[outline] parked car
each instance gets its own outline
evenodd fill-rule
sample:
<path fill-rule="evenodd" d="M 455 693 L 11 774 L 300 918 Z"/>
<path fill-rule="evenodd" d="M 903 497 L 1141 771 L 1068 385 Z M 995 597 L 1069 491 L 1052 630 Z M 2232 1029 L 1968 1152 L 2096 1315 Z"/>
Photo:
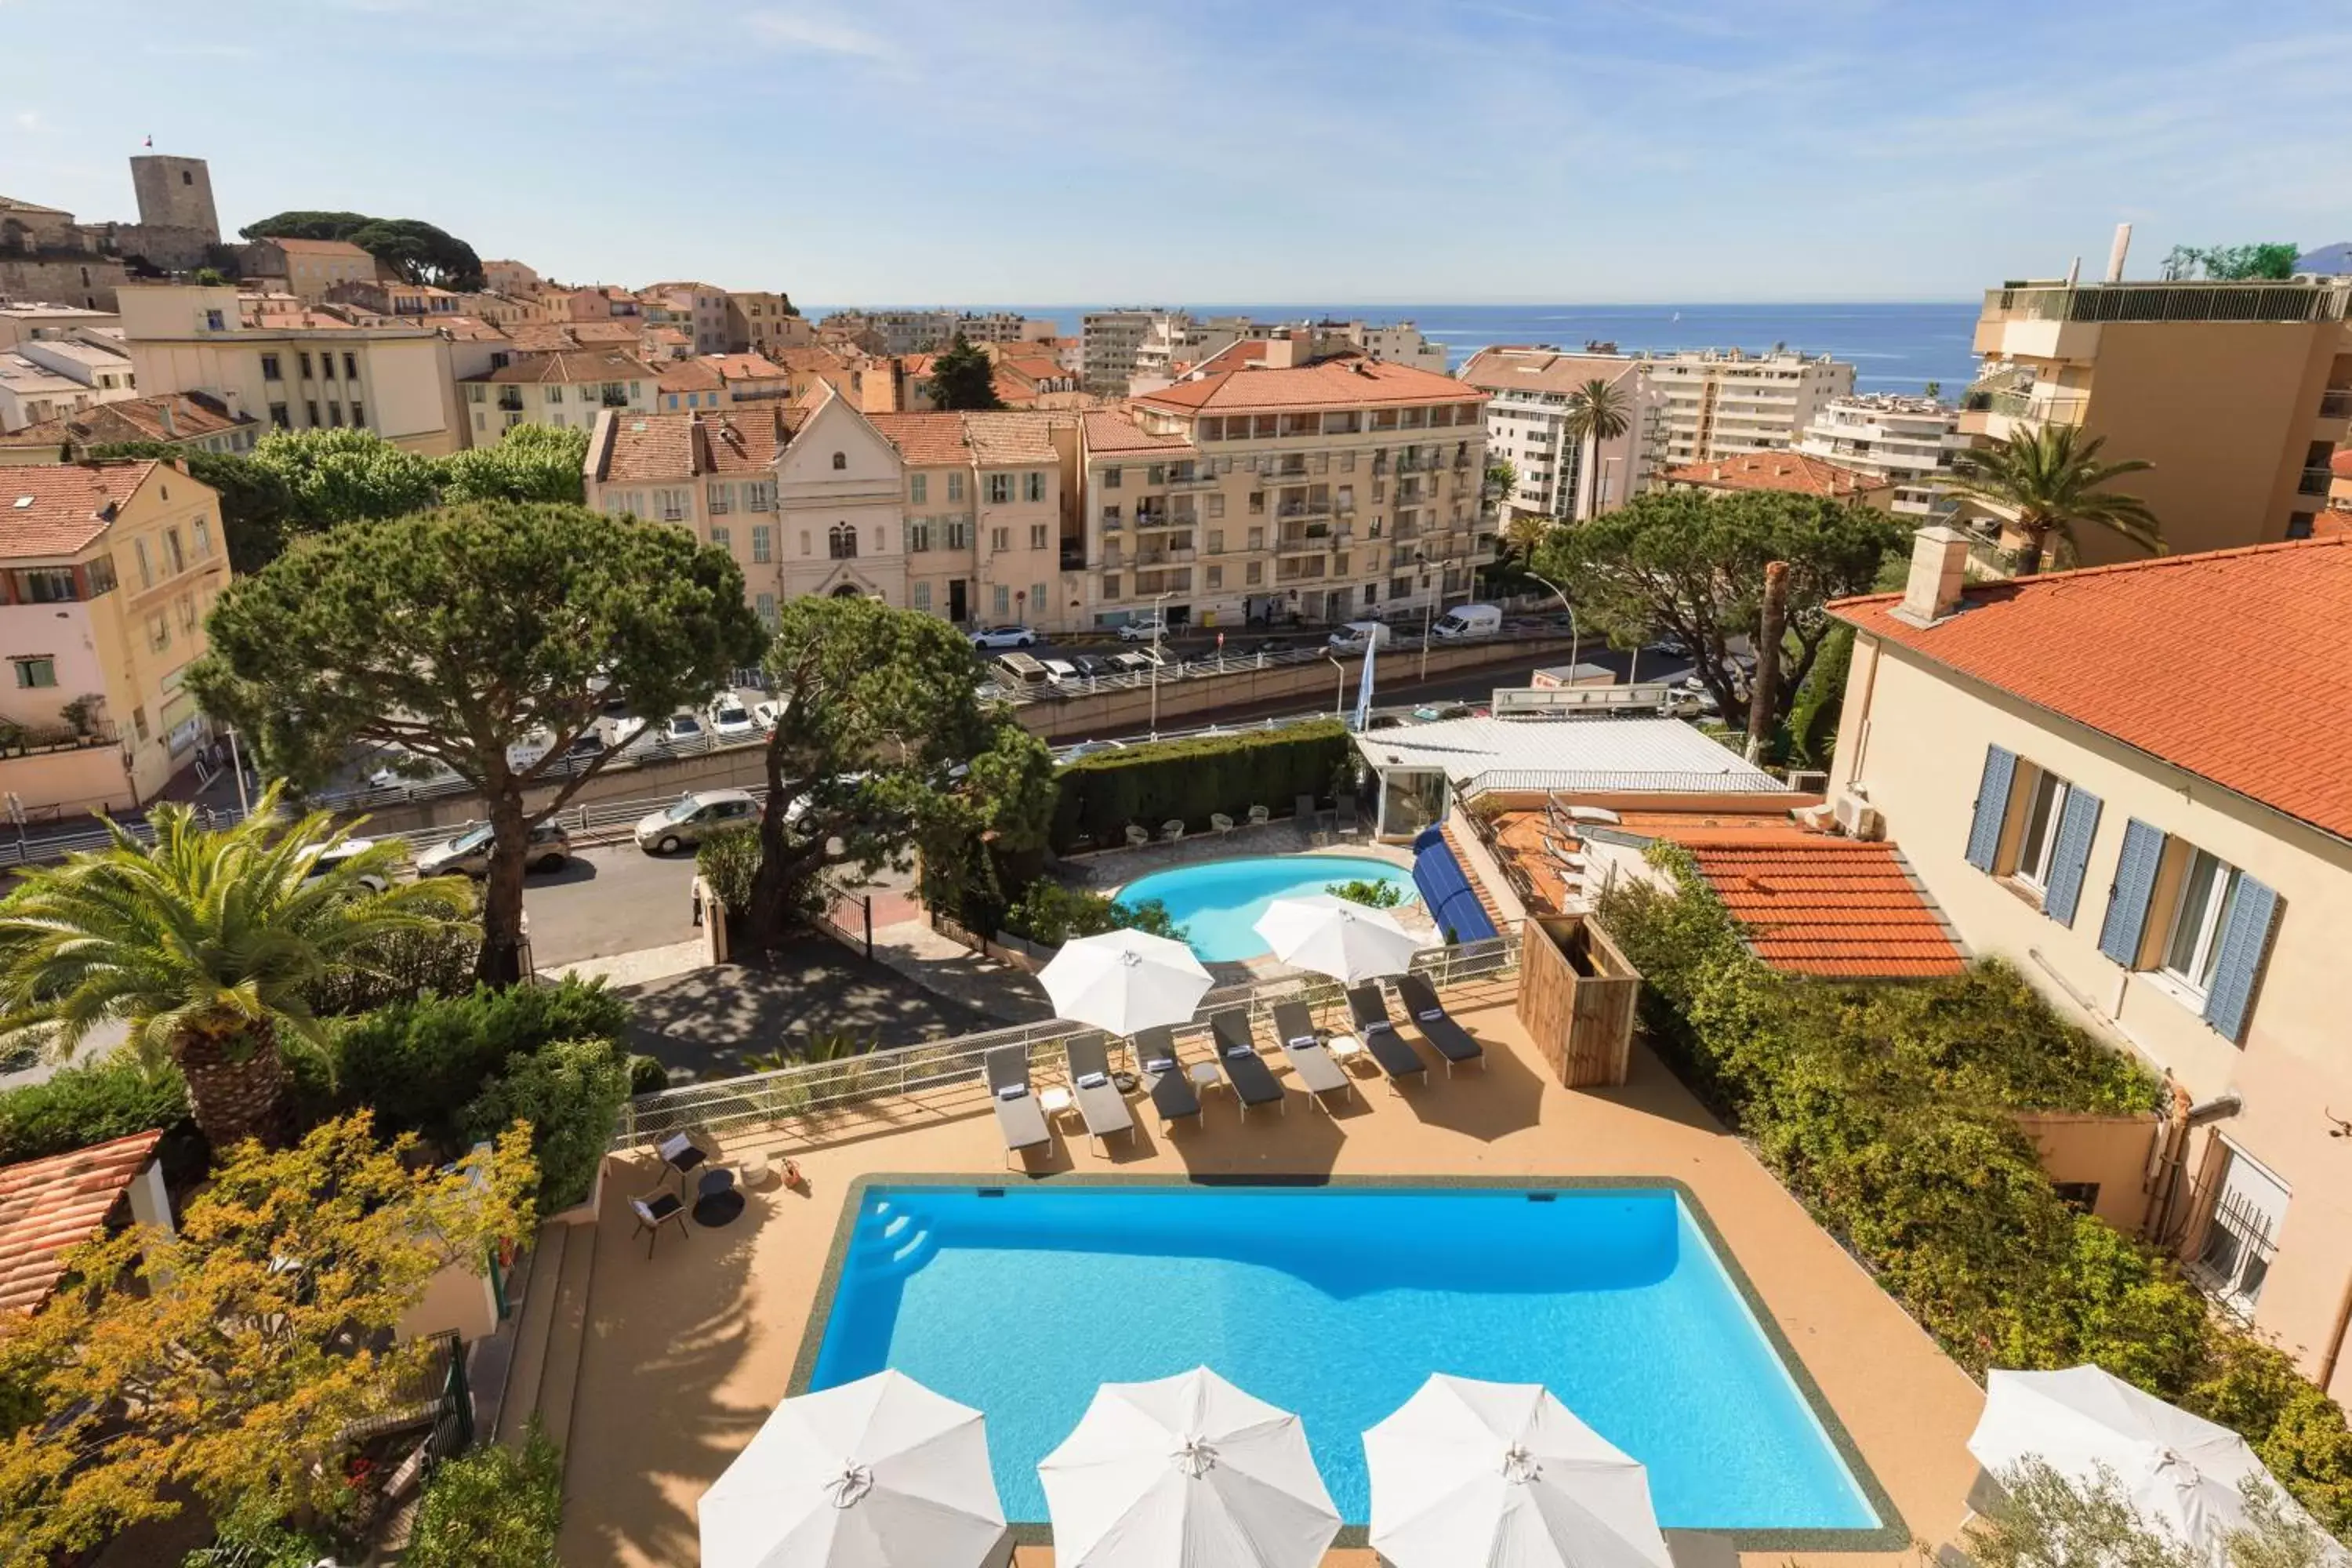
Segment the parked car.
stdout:
<path fill-rule="evenodd" d="M 1327 640 L 1328 647 L 1339 651 L 1363 651 L 1367 647 L 1385 648 L 1392 640 L 1392 632 L 1386 624 L 1375 621 L 1359 621 L 1349 623 L 1329 635 Z"/>
<path fill-rule="evenodd" d="M 379 753 L 365 780 L 374 789 L 416 789 L 435 787 L 459 782 L 459 775 L 441 761 L 392 746 Z"/>
<path fill-rule="evenodd" d="M 1120 673 L 1144 673 L 1157 667 L 1165 667 L 1170 661 L 1155 649 L 1148 647 L 1124 651 L 1110 657 L 1110 661 L 1115 670 Z"/>
<path fill-rule="evenodd" d="M 1118 637 L 1125 641 L 1152 641 L 1165 637 L 1171 629 L 1160 616 L 1149 614 L 1132 618 L 1119 626 Z"/>
<path fill-rule="evenodd" d="M 607 749 L 603 738 L 593 728 L 574 739 L 566 749 L 566 757 L 575 761 L 586 761 L 598 756 Z"/>
<path fill-rule="evenodd" d="M 350 838 L 336 846 L 313 853 L 304 873 L 305 880 L 322 876 L 345 862 L 374 847 L 375 841 L 364 838 Z M 371 891 L 381 892 L 389 889 L 389 879 L 380 873 L 367 872 L 358 878 L 359 884 Z"/>
<path fill-rule="evenodd" d="M 488 873 L 494 830 L 488 823 L 478 825 L 421 853 L 415 860 L 419 878 L 456 875 L 482 879 Z M 560 825 L 550 819 L 530 830 L 526 851 L 526 870 L 558 868 L 566 863 L 572 850 L 566 832 Z"/>
<path fill-rule="evenodd" d="M 634 836 L 642 849 L 667 855 L 700 844 L 708 836 L 728 827 L 750 825 L 757 815 L 758 805 L 751 795 L 739 789 L 687 793 L 667 808 L 645 816 L 635 825 Z"/>
<path fill-rule="evenodd" d="M 1074 668 L 1080 676 L 1096 679 L 1118 673 L 1118 668 L 1112 657 L 1092 654 L 1071 654 L 1064 660 Z"/>
<path fill-rule="evenodd" d="M 1651 646 L 1656 650 L 1673 658 L 1685 658 L 1689 656 L 1689 648 L 1679 637 L 1672 634 L 1664 634 L 1657 637 Z"/>
<path fill-rule="evenodd" d="M 667 747 L 699 740 L 706 734 L 702 721 L 692 713 L 676 713 L 666 719 L 655 734 L 655 744 Z"/>
<path fill-rule="evenodd" d="M 707 717 L 710 732 L 715 740 L 723 742 L 750 738 L 756 733 L 757 728 L 751 714 L 731 692 L 714 700 L 709 706 Z"/>
<path fill-rule="evenodd" d="M 763 731 L 773 731 L 789 705 L 789 699 L 775 698 L 762 700 L 752 708 L 751 716 L 755 723 Z"/>
<path fill-rule="evenodd" d="M 1082 679 L 1079 669 L 1071 659 L 1061 658 L 1045 658 L 1037 661 L 1045 669 L 1048 682 L 1055 686 L 1075 685 Z"/>
<path fill-rule="evenodd" d="M 1015 651 L 1000 655 L 991 662 L 993 672 L 999 680 L 1013 690 L 1025 691 L 1046 686 L 1051 682 L 1050 673 L 1042 661 L 1027 654 Z"/>
<path fill-rule="evenodd" d="M 1001 625 L 977 630 L 969 635 L 975 648 L 988 651 L 1025 648 L 1035 645 L 1040 640 L 1034 629 L 1019 625 Z"/>
<path fill-rule="evenodd" d="M 1432 628 L 1433 636 L 1442 638 L 1480 637 L 1496 635 L 1501 630 L 1503 616 L 1500 608 L 1491 605 L 1474 604 L 1458 606 L 1448 611 L 1435 621 Z"/>
<path fill-rule="evenodd" d="M 1106 740 L 1091 740 L 1075 743 L 1058 751 L 1055 754 L 1056 763 L 1066 763 L 1098 752 L 1126 749 L 1124 742 Z"/>

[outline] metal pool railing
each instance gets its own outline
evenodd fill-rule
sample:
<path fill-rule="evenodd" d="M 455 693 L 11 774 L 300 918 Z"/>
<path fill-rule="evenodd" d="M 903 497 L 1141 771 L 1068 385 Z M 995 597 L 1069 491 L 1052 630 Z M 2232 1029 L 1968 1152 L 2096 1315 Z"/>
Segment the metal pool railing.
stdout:
<path fill-rule="evenodd" d="M 1059 1019 L 1041 1022 L 667 1089 L 634 1099 L 621 1111 L 609 1150 L 616 1153 L 658 1143 L 681 1131 L 724 1137 L 730 1133 L 940 1092 L 982 1089 L 985 1054 L 1003 1046 L 1020 1046 L 1035 1069 L 1048 1068 L 1063 1041 L 1099 1032 Z M 1441 991 L 1496 984 L 1517 975 L 1519 938 L 1509 933 L 1488 941 L 1422 950 L 1410 967 Z M 1220 988 L 1209 993 L 1179 1038 L 1206 1034 L 1212 1016 L 1246 1007 L 1255 1025 L 1279 1001 L 1303 1000 L 1318 1008 L 1342 1001 L 1342 987 L 1326 977 L 1303 975 Z"/>

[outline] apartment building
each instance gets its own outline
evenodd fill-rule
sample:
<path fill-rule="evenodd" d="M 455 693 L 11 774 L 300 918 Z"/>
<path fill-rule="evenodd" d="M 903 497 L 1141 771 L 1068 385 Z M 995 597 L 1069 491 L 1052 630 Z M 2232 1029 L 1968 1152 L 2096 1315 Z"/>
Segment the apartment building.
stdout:
<path fill-rule="evenodd" d="M 61 415 L 0 437 L 0 465 L 79 460 L 90 447 L 130 442 L 161 442 L 215 454 L 249 452 L 262 429 L 257 419 L 231 413 L 224 404 L 203 393 L 182 393 L 96 404 L 78 413 Z"/>
<path fill-rule="evenodd" d="M 251 242 L 244 251 L 243 270 L 247 279 L 282 280 L 286 290 L 308 304 L 326 302 L 336 285 L 373 281 L 378 270 L 374 258 L 349 241 L 292 238 L 266 238 Z"/>
<path fill-rule="evenodd" d="M 1017 312 L 1003 311 L 978 312 L 965 311 L 956 317 L 954 331 L 975 344 L 1005 344 L 1033 342 L 1055 337 L 1058 324 L 1042 318 L 1028 318 Z"/>
<path fill-rule="evenodd" d="M 583 465 L 585 504 L 597 510 L 687 528 L 702 542 L 727 550 L 745 574 L 747 597 L 764 621 L 774 623 L 780 595 L 775 462 L 808 411 L 773 404 L 717 413 L 658 413 L 639 416 L 624 410 L 599 410 Z"/>
<path fill-rule="evenodd" d="M 469 437 L 475 446 L 497 441 L 509 429 L 525 424 L 588 429 L 604 409 L 654 413 L 663 374 L 631 353 L 609 349 L 514 354 L 491 368 L 465 377 L 457 384 Z M 717 377 L 711 376 L 712 397 L 719 397 Z"/>
<path fill-rule="evenodd" d="M 2352 921 L 2352 673 L 2341 654 L 2352 605 L 2352 536 L 2171 556 L 1974 587 L 1967 583 L 1968 534 L 1934 525 L 1919 532 L 1906 591 L 1832 605 L 1857 634 L 1830 789 L 1867 803 L 1970 952 L 2005 957 L 2062 1012 L 2168 1074 L 2187 1103 L 2135 1197 L 2150 1238 L 2178 1250 L 2221 1304 L 2268 1333 L 2338 1401 L 2352 1400 L 2352 1361 L 2344 1345 L 2352 1282 L 2352 1059 L 2344 1050 L 2343 936 Z"/>
<path fill-rule="evenodd" d="M 27 340 L 45 338 L 79 338 L 120 328 L 120 317 L 112 311 L 31 301 L 11 302 L 0 296 L 0 349 L 12 348 Z"/>
<path fill-rule="evenodd" d="M 183 681 L 186 666 L 206 649 L 204 619 L 229 577 L 216 493 L 169 463 L 152 459 L 97 464 L 16 465 L 0 468 L 0 637 L 10 669 L 0 682 L 0 720 L 17 733 L 0 751 L 0 785 L 33 811 L 121 811 L 142 807 L 192 757 L 208 731 Z"/>
<path fill-rule="evenodd" d="M 424 320 L 457 317 L 467 313 L 464 304 L 470 296 L 428 285 L 405 283 L 394 278 L 372 278 L 364 280 L 338 282 L 327 288 L 324 303 L 347 304 L 378 314 Z"/>
<path fill-rule="evenodd" d="M 194 285 L 131 285 L 119 291 L 124 340 L 141 395 L 203 393 L 236 415 L 278 428 L 356 427 L 373 430 L 396 445 L 426 455 L 443 455 L 467 444 L 455 410 L 450 340 L 434 328 L 391 321 L 362 325 L 332 307 L 313 309 L 284 297 L 241 296 L 235 288 Z"/>
<path fill-rule="evenodd" d="M 862 343 L 874 353 L 891 357 L 920 353 L 935 353 L 950 345 L 958 329 L 958 314 L 944 309 L 839 311 L 824 321 L 824 331 L 835 337 Z"/>
<path fill-rule="evenodd" d="M 688 338 L 692 353 L 724 353 L 735 346 L 729 292 L 710 284 L 693 281 L 667 281 L 652 284 L 637 292 L 646 317 L 651 324 L 674 326 Z"/>
<path fill-rule="evenodd" d="M 93 333 L 89 336 L 30 338 L 12 349 L 0 350 L 0 433 L 15 432 L 105 403 L 136 396 L 132 363 L 116 341 Z"/>
<path fill-rule="evenodd" d="M 793 310 L 788 295 L 775 291 L 731 290 L 727 292 L 728 351 L 761 353 L 791 347 L 804 346 L 814 342 L 814 329 Z"/>
<path fill-rule="evenodd" d="M 1828 401 L 1853 394 L 1855 371 L 1853 364 L 1779 349 L 1761 355 L 1733 349 L 1639 355 L 1649 381 L 1664 397 L 1662 461 L 1674 467 L 1749 452 L 1790 449 Z"/>
<path fill-rule="evenodd" d="M 1458 378 L 1490 394 L 1485 417 L 1489 459 L 1508 460 L 1517 475 L 1514 488 L 1497 501 L 1504 516 L 1534 515 L 1571 522 L 1612 509 L 1653 483 L 1664 447 L 1664 395 L 1648 379 L 1645 361 L 1617 354 L 1564 353 L 1548 346 L 1501 345 L 1476 352 L 1463 364 Z M 1567 428 L 1572 397 L 1596 380 L 1616 390 L 1625 414 L 1625 427 L 1617 437 L 1597 443 L 1570 437 Z"/>
<path fill-rule="evenodd" d="M 1940 480 L 1949 472 L 1955 455 L 1968 444 L 1958 432 L 1958 410 L 1932 398 L 1880 394 L 1835 398 L 1825 404 L 1801 433 L 1795 447 L 1799 453 L 1887 481 L 1894 488 L 1888 510 L 1918 522 L 1951 512 L 1954 503 L 1940 494 Z"/>
<path fill-rule="evenodd" d="M 1108 396 L 1126 396 L 1138 366 L 1139 354 L 1147 342 L 1177 331 L 1181 313 L 1147 308 L 1129 308 L 1087 313 L 1082 318 L 1081 386 L 1088 393 Z"/>
<path fill-rule="evenodd" d="M 1081 422 L 1082 529 L 1070 555 L 1083 579 L 1080 607 L 1093 626 L 1113 626 L 1158 607 L 1174 623 L 1340 622 L 1419 609 L 1471 592 L 1476 566 L 1491 557 L 1492 538 L 1481 523 L 1486 394 L 1449 377 L 1361 358 L 1211 373 L 1133 400 L 1127 414 L 1087 414 Z"/>
<path fill-rule="evenodd" d="M 1974 442 L 1990 442 L 2039 426 L 2067 423 L 2105 440 L 2102 459 L 2141 458 L 2155 465 L 2116 484 L 2147 503 L 2170 550 L 2185 553 L 2308 536 L 2328 496 L 2330 458 L 2352 421 L 2352 335 L 2346 327 L 2352 277 L 2280 283 L 2177 282 L 2021 283 L 1988 290 L 1973 339 L 1983 370 L 1961 400 L 1960 430 Z M 2077 542 L 2087 564 L 2135 558 L 2136 547 L 2094 528 Z M 1991 510 L 1970 502 L 1962 514 L 1990 530 L 2000 522 Z"/>

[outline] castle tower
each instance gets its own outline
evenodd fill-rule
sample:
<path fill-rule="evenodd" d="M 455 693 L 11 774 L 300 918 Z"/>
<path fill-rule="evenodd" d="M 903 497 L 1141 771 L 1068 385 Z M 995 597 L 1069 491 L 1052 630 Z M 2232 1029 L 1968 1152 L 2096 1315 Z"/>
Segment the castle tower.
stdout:
<path fill-rule="evenodd" d="M 130 158 L 141 226 L 200 230 L 208 245 L 219 243 L 218 223 L 205 160 L 149 153 Z"/>

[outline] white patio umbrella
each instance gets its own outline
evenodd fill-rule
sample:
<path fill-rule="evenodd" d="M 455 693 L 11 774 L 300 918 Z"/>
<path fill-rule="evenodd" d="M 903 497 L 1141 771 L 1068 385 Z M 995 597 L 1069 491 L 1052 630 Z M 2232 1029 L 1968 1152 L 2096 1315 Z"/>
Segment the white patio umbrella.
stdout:
<path fill-rule="evenodd" d="M 1671 1568 L 1671 1560 L 1654 1512 L 1644 1467 L 1601 1437 L 1540 1384 L 1500 1384 L 1433 1373 L 1402 1406 L 1364 1434 L 1371 1496 L 1370 1544 L 1392 1568 L 1482 1568 L 1493 1563 L 1525 1568 Z"/>
<path fill-rule="evenodd" d="M 1070 1436 L 1039 1464 L 1059 1568 L 1306 1568 L 1319 1562 L 1340 1523 L 1296 1415 L 1257 1400 L 1204 1367 L 1154 1382 L 1104 1384 Z"/>
<path fill-rule="evenodd" d="M 1177 941 L 1123 929 L 1067 941 L 1038 976 L 1059 1016 L 1125 1036 L 1156 1026 L 1189 1023 L 1202 996 L 1213 984 L 1213 977 L 1188 947 Z"/>
<path fill-rule="evenodd" d="M 1405 931 L 1385 911 L 1325 893 L 1274 900 L 1253 927 L 1280 961 L 1353 984 L 1364 980 L 1404 973 L 1424 942 Z"/>
<path fill-rule="evenodd" d="M 1967 1447 L 1986 1469 L 1998 1474 L 2036 1457 L 2061 1475 L 2078 1483 L 2094 1481 L 2104 1466 L 2146 1520 L 2168 1528 L 2189 1544 L 2221 1560 L 2230 1534 L 2251 1525 L 2239 1484 L 2249 1475 L 2276 1485 L 2242 1437 L 2231 1430 L 2184 1412 L 2095 1366 L 2084 1365 L 2056 1372 L 1991 1371 L 1983 1413 Z"/>
<path fill-rule="evenodd" d="M 952 1568 L 986 1563 L 1004 1536 L 1005 1525 L 990 1468 L 982 1413 L 941 1396 L 896 1371 L 885 1371 L 841 1386 L 785 1400 L 698 1503 L 702 1568 Z"/>

